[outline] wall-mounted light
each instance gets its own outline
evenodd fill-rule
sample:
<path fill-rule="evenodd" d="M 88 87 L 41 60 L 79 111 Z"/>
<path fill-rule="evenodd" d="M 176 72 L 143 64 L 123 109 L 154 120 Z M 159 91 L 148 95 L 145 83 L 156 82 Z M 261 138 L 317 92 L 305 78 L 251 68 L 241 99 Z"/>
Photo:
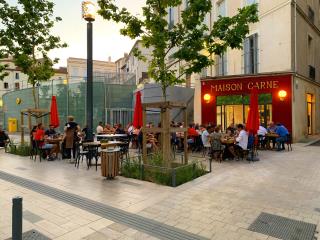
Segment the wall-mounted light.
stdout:
<path fill-rule="evenodd" d="M 3 101 L 4 100 L 0 99 L 0 106 L 2 109 L 3 105 Z"/>
<path fill-rule="evenodd" d="M 287 93 L 285 90 L 280 90 L 278 93 L 278 94 L 280 101 L 284 101 L 285 97 L 286 99 Z"/>
<path fill-rule="evenodd" d="M 211 99 L 212 98 L 210 94 L 206 94 L 203 96 L 203 100 L 207 103 L 210 103 Z"/>
<path fill-rule="evenodd" d="M 68 79 L 64 79 L 63 82 L 64 85 L 67 85 L 68 83 Z"/>

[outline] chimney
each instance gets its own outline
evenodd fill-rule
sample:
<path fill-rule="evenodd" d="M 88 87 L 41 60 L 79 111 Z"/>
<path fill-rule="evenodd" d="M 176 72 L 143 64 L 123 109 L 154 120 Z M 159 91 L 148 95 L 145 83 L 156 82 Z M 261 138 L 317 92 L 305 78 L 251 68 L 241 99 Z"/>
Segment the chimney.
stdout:
<path fill-rule="evenodd" d="M 111 56 L 109 56 L 108 59 L 109 62 L 111 62 Z"/>

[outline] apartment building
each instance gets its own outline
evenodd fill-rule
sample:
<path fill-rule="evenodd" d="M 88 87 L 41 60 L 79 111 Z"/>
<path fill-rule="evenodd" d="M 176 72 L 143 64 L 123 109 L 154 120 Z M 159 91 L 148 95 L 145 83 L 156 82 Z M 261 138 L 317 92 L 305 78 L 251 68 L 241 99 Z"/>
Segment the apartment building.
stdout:
<path fill-rule="evenodd" d="M 140 89 L 144 84 L 148 83 L 152 83 L 153 81 L 148 76 L 148 66 L 149 66 L 148 62 L 145 62 L 140 59 L 134 55 L 134 49 L 138 49 L 142 54 L 144 56 L 148 59 L 150 59 L 151 51 L 151 50 L 144 47 L 143 46 L 141 40 L 137 40 L 130 51 L 129 54 L 125 53 L 123 57 L 117 60 L 116 63 L 117 73 L 130 73 L 135 74 L 136 78 L 136 84 Z"/>
<path fill-rule="evenodd" d="M 31 87 L 31 86 L 28 82 L 28 76 L 22 72 L 20 68 L 15 65 L 12 57 L 7 57 L 9 58 L 0 59 L 1 64 L 5 65 L 5 64 L 9 66 L 5 70 L 8 74 L 0 84 L 0 97 L 1 99 L 2 95 L 8 92 L 27 88 Z M 59 68 L 55 68 L 54 71 L 54 75 L 50 80 L 52 81 L 57 80 L 61 81 L 67 78 L 67 68 L 61 67 Z"/>
<path fill-rule="evenodd" d="M 246 121 L 249 104 L 248 99 L 252 88 L 257 88 L 259 93 L 259 100 L 260 122 L 265 125 L 268 121 L 281 122 L 286 125 L 292 133 L 295 141 L 309 135 L 320 133 L 320 0 L 214 0 L 212 12 L 207 17 L 208 26 L 212 28 L 212 23 L 216 20 L 218 15 L 229 16 L 236 14 L 238 8 L 247 4 L 258 3 L 260 22 L 250 25 L 250 32 L 244 41 L 243 50 L 228 50 L 224 55 L 215 57 L 215 65 L 203 70 L 201 76 L 201 81 L 193 81 L 196 86 L 195 101 L 195 122 L 222 124 L 223 129 L 232 123 L 241 123 Z"/>

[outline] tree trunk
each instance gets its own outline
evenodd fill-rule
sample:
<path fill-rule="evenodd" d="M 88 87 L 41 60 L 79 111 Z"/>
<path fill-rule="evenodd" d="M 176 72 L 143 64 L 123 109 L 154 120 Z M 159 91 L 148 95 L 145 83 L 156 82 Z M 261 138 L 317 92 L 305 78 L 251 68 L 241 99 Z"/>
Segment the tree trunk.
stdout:
<path fill-rule="evenodd" d="M 167 87 L 162 87 L 162 93 L 164 102 L 168 101 L 167 100 L 167 96 L 166 95 L 167 91 Z"/>
<path fill-rule="evenodd" d="M 34 103 L 35 109 L 39 108 L 38 107 L 37 100 L 36 96 L 35 85 L 32 85 L 32 91 Z"/>

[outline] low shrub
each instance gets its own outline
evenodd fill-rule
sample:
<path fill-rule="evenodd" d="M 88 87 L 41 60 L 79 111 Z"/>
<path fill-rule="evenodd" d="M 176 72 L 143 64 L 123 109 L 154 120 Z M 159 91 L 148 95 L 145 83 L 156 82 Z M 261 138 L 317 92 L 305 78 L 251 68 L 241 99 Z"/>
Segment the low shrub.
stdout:
<path fill-rule="evenodd" d="M 148 156 L 148 164 L 144 166 L 140 159 L 135 158 L 127 159 L 122 162 L 121 171 L 121 176 L 132 178 L 139 179 L 156 183 L 169 186 L 178 186 L 206 174 L 207 173 L 205 165 L 200 162 L 196 162 L 186 165 L 175 163 L 173 163 L 171 167 L 164 166 L 164 162 L 162 158 L 161 154 L 157 153 Z"/>
<path fill-rule="evenodd" d="M 29 144 L 18 144 L 8 143 L 10 144 L 6 147 L 8 148 L 7 151 L 12 154 L 16 155 L 25 156 L 29 156 L 32 148 L 31 147 Z"/>

